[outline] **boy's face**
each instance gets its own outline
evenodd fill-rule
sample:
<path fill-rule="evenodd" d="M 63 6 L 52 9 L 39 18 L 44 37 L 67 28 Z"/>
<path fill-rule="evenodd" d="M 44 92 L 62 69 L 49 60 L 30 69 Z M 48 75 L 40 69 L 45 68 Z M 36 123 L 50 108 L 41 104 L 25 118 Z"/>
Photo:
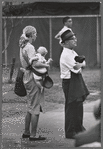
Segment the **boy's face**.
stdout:
<path fill-rule="evenodd" d="M 64 46 L 65 47 L 71 49 L 72 49 L 77 46 L 77 40 L 76 36 L 74 36 L 70 39 L 65 41 Z"/>
<path fill-rule="evenodd" d="M 68 19 L 65 23 L 66 26 L 70 28 L 72 28 L 72 19 L 70 19 L 72 18 Z"/>

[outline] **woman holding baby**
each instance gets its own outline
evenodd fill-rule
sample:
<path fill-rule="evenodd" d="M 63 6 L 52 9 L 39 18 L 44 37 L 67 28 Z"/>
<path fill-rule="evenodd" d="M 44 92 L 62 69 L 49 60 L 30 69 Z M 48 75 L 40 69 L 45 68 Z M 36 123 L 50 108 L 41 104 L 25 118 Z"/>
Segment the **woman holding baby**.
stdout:
<path fill-rule="evenodd" d="M 26 117 L 25 118 L 25 128 L 24 132 L 22 136 L 22 138 L 29 138 L 30 141 L 43 140 L 44 140 L 47 138 L 40 136 L 37 137 L 36 134 L 38 123 L 40 112 L 44 112 L 44 90 L 42 87 L 40 87 L 34 78 L 33 72 L 28 69 L 27 69 L 30 64 L 32 64 L 32 66 L 38 69 L 41 68 L 45 68 L 46 71 L 50 66 L 51 59 L 49 59 L 46 63 L 46 59 L 45 62 L 42 62 L 42 60 L 39 60 L 39 57 L 41 56 L 36 55 L 36 51 L 34 46 L 31 44 L 36 40 L 37 36 L 37 32 L 35 27 L 31 26 L 26 26 L 23 30 L 23 32 L 21 36 L 19 41 L 20 51 L 20 60 L 22 68 L 22 71 L 24 71 L 24 77 L 23 79 L 27 93 L 27 100 L 28 104 Z M 38 51 L 45 54 L 45 51 L 47 54 L 47 50 L 43 48 L 44 49 L 38 50 Z M 41 80 L 42 80 L 42 78 L 38 78 Z M 44 60 L 43 57 L 42 59 Z M 41 89 L 41 88 L 42 88 L 42 92 Z"/>

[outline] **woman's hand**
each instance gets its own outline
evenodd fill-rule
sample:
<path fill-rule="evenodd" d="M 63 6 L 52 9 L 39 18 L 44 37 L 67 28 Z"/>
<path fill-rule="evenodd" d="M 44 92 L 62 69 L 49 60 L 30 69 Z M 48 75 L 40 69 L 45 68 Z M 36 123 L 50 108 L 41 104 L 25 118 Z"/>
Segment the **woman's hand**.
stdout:
<path fill-rule="evenodd" d="M 34 56 L 36 57 L 32 57 L 29 61 L 30 64 L 32 65 L 34 61 L 35 61 L 39 60 L 38 56 Z"/>

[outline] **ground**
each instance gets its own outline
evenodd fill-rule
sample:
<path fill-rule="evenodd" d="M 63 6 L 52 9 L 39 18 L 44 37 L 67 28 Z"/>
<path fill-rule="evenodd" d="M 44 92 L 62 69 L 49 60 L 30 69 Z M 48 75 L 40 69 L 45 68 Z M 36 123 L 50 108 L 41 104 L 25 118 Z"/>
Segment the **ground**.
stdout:
<path fill-rule="evenodd" d="M 22 98 L 21 98 L 14 94 L 14 90 L 16 71 L 13 75 L 13 83 L 8 83 L 9 77 L 9 71 L 5 70 L 3 73 L 3 77 L 2 94 L 2 115 L 3 133 L 3 142 L 5 147 L 4 149 L 8 148 L 8 145 L 13 145 L 19 149 L 19 143 L 15 144 L 12 139 L 14 137 L 15 139 L 15 130 L 17 129 L 16 125 L 19 126 L 18 124 L 21 122 L 20 129 L 18 127 L 18 131 L 17 131 L 19 134 L 19 138 L 21 134 L 24 126 L 24 119 L 26 112 L 26 97 Z M 43 122 L 42 127 L 46 125 L 48 126 L 48 134 L 49 132 L 50 137 L 47 141 L 46 143 L 49 145 L 52 143 L 54 143 L 54 147 L 55 146 L 62 148 L 64 144 L 64 139 L 63 142 L 59 142 L 59 144 L 58 145 L 59 138 L 57 137 L 55 141 L 51 140 L 51 135 L 53 135 L 57 132 L 54 129 L 54 127 L 59 127 L 60 124 L 63 125 L 61 121 L 60 121 L 63 116 L 64 100 L 64 94 L 63 94 L 61 82 L 59 69 L 55 69 L 53 68 L 49 73 L 54 82 L 54 86 L 50 89 L 45 89 L 46 108 L 47 114 L 50 114 L 52 118 L 51 112 L 52 113 L 55 114 L 56 118 L 55 116 L 54 120 L 57 121 L 57 124 L 51 122 L 52 124 L 51 128 L 50 126 L 49 120 L 48 123 L 49 125 L 47 125 L 45 116 L 44 118 L 43 116 Z M 101 94 L 100 87 L 100 69 L 98 68 L 94 69 L 87 69 L 83 70 L 82 74 L 86 84 L 90 92 L 90 94 L 87 98 L 85 102 L 86 103 L 94 101 L 101 98 L 100 95 Z M 69 146 L 73 147 L 72 146 L 73 144 L 73 140 L 69 140 Z M 85 119 L 86 126 L 88 127 L 88 123 L 89 124 L 87 119 Z M 95 121 L 91 113 L 92 121 L 96 122 Z M 91 111 L 91 106 L 88 108 L 89 112 Z M 8 135 L 11 135 L 11 141 L 8 137 Z M 43 128 L 42 133 L 46 131 Z M 61 134 L 62 129 L 60 129 L 59 132 Z M 88 113 L 87 112 L 87 117 L 88 115 L 90 116 L 90 113 Z M 50 132 L 49 130 L 51 129 L 54 131 Z M 91 118 L 91 117 L 89 117 L 88 116 L 90 122 Z M 30 146 L 32 147 L 35 145 L 33 144 Z M 58 116 L 57 118 L 57 114 L 59 114 Z M 17 139 L 18 139 L 17 135 L 16 138 Z M 68 144 L 66 141 L 65 143 Z M 85 115 L 84 119 L 86 117 Z M 6 146 L 4 144 L 6 143 Z M 49 119 L 48 115 L 47 116 Z M 9 123 L 10 125 L 7 124 Z M 7 137 L 4 136 L 6 135 Z"/>

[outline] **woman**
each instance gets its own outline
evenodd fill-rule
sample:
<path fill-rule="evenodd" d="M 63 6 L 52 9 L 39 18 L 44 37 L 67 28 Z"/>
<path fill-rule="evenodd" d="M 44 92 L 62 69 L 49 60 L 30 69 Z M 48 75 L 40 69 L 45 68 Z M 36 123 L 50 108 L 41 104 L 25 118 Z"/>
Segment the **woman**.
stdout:
<path fill-rule="evenodd" d="M 24 82 L 27 93 L 27 101 L 28 105 L 27 112 L 25 119 L 25 130 L 22 136 L 22 138 L 29 138 L 30 141 L 43 140 L 47 139 L 44 137 L 39 136 L 38 138 L 36 135 L 37 128 L 40 112 L 44 112 L 44 89 L 41 94 L 40 88 L 36 85 L 35 80 L 33 76 L 33 73 L 29 70 L 27 68 L 30 64 L 31 59 L 35 57 L 35 60 L 33 61 L 33 65 L 38 68 L 39 67 L 48 68 L 49 66 L 48 64 L 44 64 L 40 62 L 37 62 L 38 58 L 35 56 L 36 52 L 34 46 L 33 47 L 32 42 L 36 40 L 37 34 L 36 28 L 32 26 L 26 26 L 23 30 L 23 34 L 21 36 L 19 41 L 20 49 L 20 60 L 22 68 L 22 69 L 24 72 Z M 30 128 L 30 123 L 31 125 L 31 131 Z"/>

